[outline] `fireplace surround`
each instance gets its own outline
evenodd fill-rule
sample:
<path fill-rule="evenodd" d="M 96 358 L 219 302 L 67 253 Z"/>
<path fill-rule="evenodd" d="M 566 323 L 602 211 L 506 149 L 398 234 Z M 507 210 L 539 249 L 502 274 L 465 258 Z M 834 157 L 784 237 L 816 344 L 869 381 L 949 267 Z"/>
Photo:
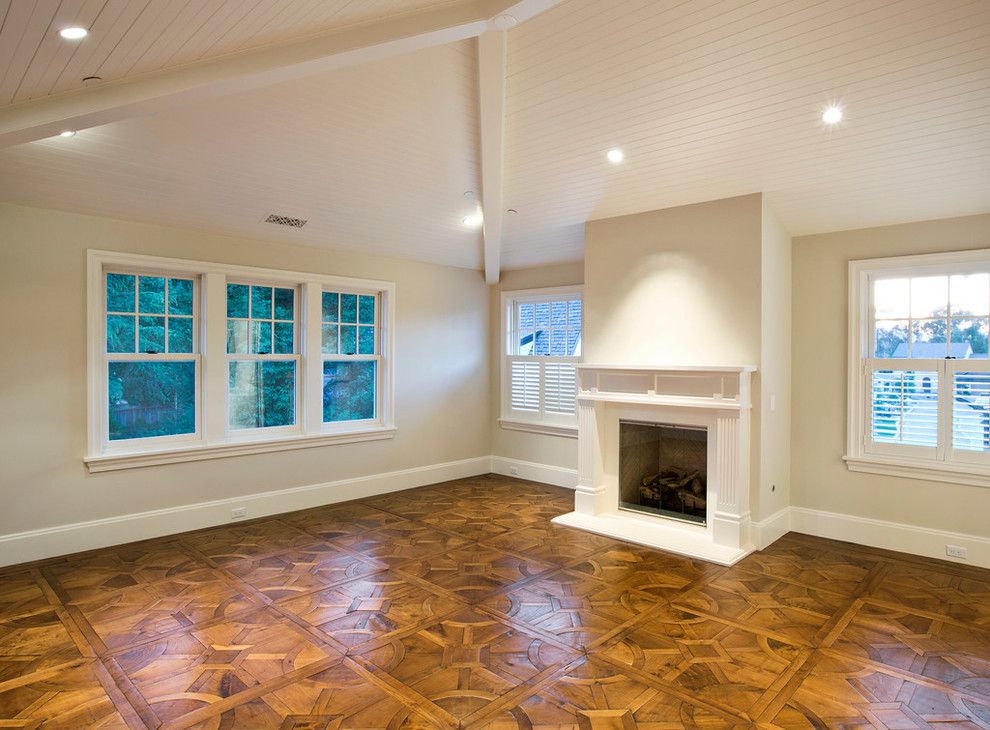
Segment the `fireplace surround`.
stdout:
<path fill-rule="evenodd" d="M 578 370 L 579 471 L 574 511 L 554 519 L 565 525 L 727 565 L 733 564 L 753 550 L 750 538 L 750 435 L 752 366 L 665 366 L 579 365 Z M 632 501 L 631 488 L 637 480 L 640 499 Z M 644 494 L 660 497 L 651 504 Z"/>

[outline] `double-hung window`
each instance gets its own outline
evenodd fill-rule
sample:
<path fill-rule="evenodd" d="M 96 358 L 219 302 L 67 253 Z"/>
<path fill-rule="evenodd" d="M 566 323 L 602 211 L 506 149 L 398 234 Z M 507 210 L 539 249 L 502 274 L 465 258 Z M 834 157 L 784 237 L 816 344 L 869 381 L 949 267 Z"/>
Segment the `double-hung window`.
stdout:
<path fill-rule="evenodd" d="M 558 287 L 550 289 L 504 292 L 502 300 L 504 342 L 503 340 L 501 423 L 503 427 L 572 436 L 576 436 L 576 403 L 577 387 L 576 366 L 581 354 L 582 324 L 582 293 L 580 287 Z"/>
<path fill-rule="evenodd" d="M 394 283 L 98 251 L 88 252 L 89 412 L 88 467 L 95 471 L 389 437 L 393 436 L 392 367 Z"/>
<path fill-rule="evenodd" d="M 990 328 L 990 250 L 850 262 L 850 315 L 849 440 L 846 461 L 851 469 L 944 481 L 990 485 L 990 360 L 987 353 Z"/>

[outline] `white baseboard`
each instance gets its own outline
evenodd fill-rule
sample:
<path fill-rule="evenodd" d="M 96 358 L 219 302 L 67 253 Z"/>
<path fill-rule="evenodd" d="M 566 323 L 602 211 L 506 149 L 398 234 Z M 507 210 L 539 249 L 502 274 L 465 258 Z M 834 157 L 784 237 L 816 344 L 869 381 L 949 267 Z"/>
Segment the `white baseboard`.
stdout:
<path fill-rule="evenodd" d="M 508 476 L 516 476 L 523 479 L 574 489 L 578 480 L 577 470 L 498 456 L 492 456 L 492 473 Z"/>
<path fill-rule="evenodd" d="M 765 519 L 751 523 L 751 535 L 754 546 L 759 550 L 764 549 L 792 529 L 791 524 L 790 507 L 784 507 Z"/>
<path fill-rule="evenodd" d="M 959 564 L 990 568 L 990 538 L 974 535 L 806 508 L 791 506 L 754 525 L 759 525 L 759 529 L 754 529 L 754 541 L 761 550 L 789 530 L 804 534 L 850 542 L 900 552 L 944 560 Z M 968 551 L 967 559 L 952 558 L 946 555 L 946 545 L 960 546 Z"/>
<path fill-rule="evenodd" d="M 0 566 L 15 564 L 219 525 L 231 524 L 231 508 L 247 507 L 247 519 L 298 510 L 492 472 L 492 460 L 490 455 L 373 475 L 236 497 L 53 527 L 0 536 Z"/>

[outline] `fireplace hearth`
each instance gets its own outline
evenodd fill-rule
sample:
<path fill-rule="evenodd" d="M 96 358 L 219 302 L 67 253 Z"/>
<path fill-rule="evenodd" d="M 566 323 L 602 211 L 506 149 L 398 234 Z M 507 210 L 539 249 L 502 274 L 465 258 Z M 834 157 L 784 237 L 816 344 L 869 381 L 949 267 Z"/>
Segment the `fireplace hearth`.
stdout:
<path fill-rule="evenodd" d="M 668 424 L 619 420 L 619 508 L 683 520 L 705 525 L 707 512 L 707 428 Z"/>

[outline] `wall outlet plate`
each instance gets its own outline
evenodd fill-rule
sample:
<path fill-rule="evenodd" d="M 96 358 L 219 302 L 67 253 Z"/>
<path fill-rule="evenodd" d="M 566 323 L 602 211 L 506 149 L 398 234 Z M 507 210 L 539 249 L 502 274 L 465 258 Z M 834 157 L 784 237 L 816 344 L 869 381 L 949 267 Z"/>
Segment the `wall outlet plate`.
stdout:
<path fill-rule="evenodd" d="M 946 544 L 946 556 L 961 559 L 966 559 L 968 554 L 967 548 L 960 546 Z"/>
<path fill-rule="evenodd" d="M 231 520 L 242 519 L 247 516 L 247 509 L 248 508 L 244 507 L 231 508 Z"/>
<path fill-rule="evenodd" d="M 512 466 L 509 469 L 510 474 L 518 476 L 519 475 L 519 471 L 518 467 Z"/>

